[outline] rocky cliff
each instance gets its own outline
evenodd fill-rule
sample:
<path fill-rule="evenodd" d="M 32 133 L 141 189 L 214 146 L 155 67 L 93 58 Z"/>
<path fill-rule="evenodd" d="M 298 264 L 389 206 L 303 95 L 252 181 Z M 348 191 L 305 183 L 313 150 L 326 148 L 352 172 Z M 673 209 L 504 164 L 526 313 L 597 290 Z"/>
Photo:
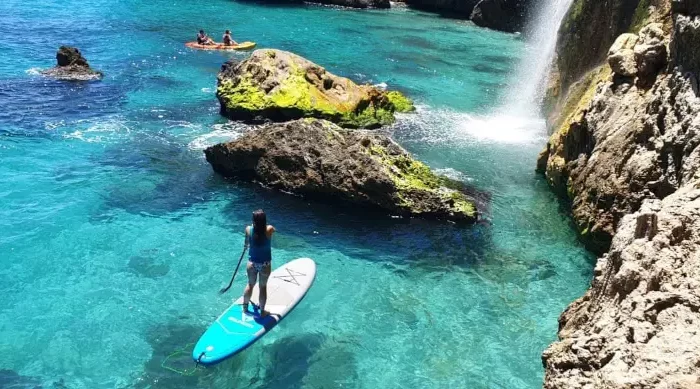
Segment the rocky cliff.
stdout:
<path fill-rule="evenodd" d="M 542 355 L 546 371 L 545 388 L 686 388 L 700 386 L 700 340 L 698 336 L 698 260 L 700 216 L 700 95 L 697 84 L 700 73 L 700 2 L 696 0 L 576 0 L 560 31 L 557 66 L 549 93 L 550 123 L 554 132 L 538 162 L 538 170 L 544 174 L 553 188 L 569 201 L 584 243 L 601 255 L 590 291 L 567 309 L 560 319 L 559 340 Z"/>

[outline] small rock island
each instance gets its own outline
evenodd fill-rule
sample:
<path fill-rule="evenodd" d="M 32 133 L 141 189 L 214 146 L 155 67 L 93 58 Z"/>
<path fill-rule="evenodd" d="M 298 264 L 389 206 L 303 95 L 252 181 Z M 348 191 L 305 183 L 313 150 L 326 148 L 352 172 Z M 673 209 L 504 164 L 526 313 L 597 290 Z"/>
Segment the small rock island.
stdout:
<path fill-rule="evenodd" d="M 206 158 L 215 171 L 225 176 L 261 183 L 266 186 L 323 201 L 359 205 L 388 211 L 392 214 L 453 221 L 459 223 L 474 223 L 478 217 L 474 201 L 464 193 L 463 184 L 435 174 L 424 164 L 414 159 L 401 147 L 385 135 L 374 131 L 344 129 L 326 120 L 308 118 L 289 122 L 267 124 L 233 141 L 209 147 L 205 151 Z"/>
<path fill-rule="evenodd" d="M 400 93 L 395 91 L 387 92 L 376 87 L 368 85 L 358 85 L 348 79 L 331 74 L 322 67 L 295 54 L 279 50 L 266 49 L 254 51 L 249 58 L 239 63 L 227 62 L 218 76 L 217 95 L 221 105 L 221 114 L 231 119 L 252 123 L 268 121 L 280 122 L 308 117 L 328 120 L 346 128 L 376 128 L 393 123 L 397 112 L 409 112 L 415 109 L 412 102 Z"/>
<path fill-rule="evenodd" d="M 45 76 L 61 80 L 74 81 L 87 81 L 100 80 L 103 76 L 102 72 L 97 71 L 91 68 L 86 60 L 78 48 L 67 46 L 61 46 L 56 54 L 57 66 L 43 71 L 40 73 Z"/>

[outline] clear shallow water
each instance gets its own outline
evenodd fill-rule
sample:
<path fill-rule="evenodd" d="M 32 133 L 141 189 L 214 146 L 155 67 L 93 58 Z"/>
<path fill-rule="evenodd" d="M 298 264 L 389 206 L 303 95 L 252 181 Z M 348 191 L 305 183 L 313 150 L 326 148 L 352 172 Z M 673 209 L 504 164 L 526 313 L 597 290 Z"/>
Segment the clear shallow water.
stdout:
<path fill-rule="evenodd" d="M 36 3 L 8 0 L 0 4 L 0 34 L 25 37 L 25 43 L 0 41 L 5 60 L 0 61 L 0 296 L 0 386 L 62 383 L 69 388 L 300 388 L 443 388 L 533 388 L 542 385 L 541 351 L 555 338 L 558 314 L 586 289 L 592 260 L 577 242 L 565 213 L 533 170 L 535 158 L 545 139 L 540 122 L 493 114 L 509 86 L 510 76 L 525 48 L 517 37 L 476 28 L 469 24 L 404 9 L 365 12 L 317 7 L 276 7 L 219 0 L 205 2 L 83 1 Z M 260 46 L 292 50 L 356 81 L 387 84 L 405 92 L 421 104 L 418 114 L 403 116 L 391 132 L 402 145 L 442 173 L 468 182 L 490 195 L 489 224 L 468 228 L 387 217 L 325 206 L 216 177 L 204 160 L 201 148 L 244 132 L 246 128 L 220 118 L 214 92 L 216 71 L 226 59 L 246 54 L 193 52 L 182 46 L 201 27 L 212 33 L 232 27 L 235 39 L 257 41 Z M 192 368 L 184 352 L 243 287 L 242 276 L 227 297 L 215 294 L 228 280 L 242 244 L 242 230 L 253 209 L 263 206 L 279 232 L 273 243 L 276 262 L 309 255 L 319 263 L 318 279 L 305 300 L 280 326 L 245 353 L 217 367 L 186 378 L 163 367 Z M 36 76 L 36 70 L 52 66 L 56 48 L 63 43 L 79 46 L 93 66 L 107 74 L 101 83 L 61 83 Z"/>

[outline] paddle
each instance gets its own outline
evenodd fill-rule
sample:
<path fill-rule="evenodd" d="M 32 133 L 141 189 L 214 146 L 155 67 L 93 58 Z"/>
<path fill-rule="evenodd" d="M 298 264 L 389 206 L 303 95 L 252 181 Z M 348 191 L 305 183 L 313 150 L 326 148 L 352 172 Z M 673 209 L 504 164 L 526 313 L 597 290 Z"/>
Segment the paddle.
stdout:
<path fill-rule="evenodd" d="M 238 271 L 242 260 L 244 256 L 247 249 L 247 246 L 245 246 L 240 258 L 236 268 L 230 281 L 230 282 L 227 287 L 223 288 L 219 291 L 219 294 L 223 294 L 227 292 L 231 287 Z"/>

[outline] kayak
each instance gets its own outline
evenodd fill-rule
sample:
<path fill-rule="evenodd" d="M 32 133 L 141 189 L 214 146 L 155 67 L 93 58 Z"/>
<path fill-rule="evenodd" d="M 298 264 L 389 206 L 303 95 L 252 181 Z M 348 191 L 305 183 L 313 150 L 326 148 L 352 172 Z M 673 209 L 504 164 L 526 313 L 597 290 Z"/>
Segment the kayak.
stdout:
<path fill-rule="evenodd" d="M 256 42 L 242 42 L 236 45 L 226 45 L 218 43 L 213 45 L 205 45 L 199 44 L 195 42 L 188 42 L 184 44 L 190 48 L 194 49 L 205 50 L 248 50 L 252 49 L 256 46 Z"/>
<path fill-rule="evenodd" d="M 242 311 L 243 296 L 239 298 L 220 315 L 203 334 L 193 349 L 192 358 L 203 365 L 208 366 L 216 364 L 244 350 L 270 331 L 299 304 L 306 294 L 314 281 L 316 273 L 316 263 L 310 258 L 299 258 L 286 263 L 272 271 L 267 284 L 268 296 L 265 310 L 270 314 L 266 316 L 260 316 L 258 304 L 259 289 L 257 283 L 253 289 L 250 310 L 246 312 Z"/>

